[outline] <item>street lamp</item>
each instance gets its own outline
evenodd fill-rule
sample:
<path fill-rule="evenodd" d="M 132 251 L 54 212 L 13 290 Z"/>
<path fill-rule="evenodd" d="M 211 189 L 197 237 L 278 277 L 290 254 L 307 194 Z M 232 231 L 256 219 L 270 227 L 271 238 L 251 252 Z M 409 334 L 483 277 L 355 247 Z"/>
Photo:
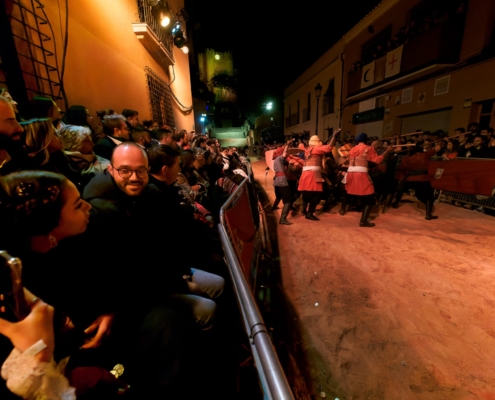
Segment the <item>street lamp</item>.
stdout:
<path fill-rule="evenodd" d="M 204 114 L 202 114 L 201 118 L 200 116 L 201 128 L 201 134 L 204 134 L 205 125 L 206 115 Z"/>
<path fill-rule="evenodd" d="M 322 87 L 320 84 L 319 82 L 315 88 L 316 98 L 316 124 L 315 135 L 318 135 L 318 127 L 319 101 L 321 95 Z"/>

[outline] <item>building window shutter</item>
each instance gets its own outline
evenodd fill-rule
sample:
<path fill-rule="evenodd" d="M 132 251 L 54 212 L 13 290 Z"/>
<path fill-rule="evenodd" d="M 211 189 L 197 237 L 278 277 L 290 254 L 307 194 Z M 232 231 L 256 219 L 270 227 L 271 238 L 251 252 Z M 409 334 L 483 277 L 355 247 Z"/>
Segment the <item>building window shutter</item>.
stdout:
<path fill-rule="evenodd" d="M 402 92 L 401 104 L 404 104 L 412 102 L 413 90 L 412 86 L 411 88 L 404 89 Z"/>
<path fill-rule="evenodd" d="M 437 79 L 436 78 L 435 85 L 434 96 L 435 96 L 448 93 L 449 89 L 450 79 L 450 75 Z"/>

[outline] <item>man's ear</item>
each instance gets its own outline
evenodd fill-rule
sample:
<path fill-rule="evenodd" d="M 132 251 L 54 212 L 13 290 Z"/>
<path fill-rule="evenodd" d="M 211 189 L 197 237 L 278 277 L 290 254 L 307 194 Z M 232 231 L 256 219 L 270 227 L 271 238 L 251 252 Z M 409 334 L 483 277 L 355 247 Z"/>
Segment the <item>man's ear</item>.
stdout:
<path fill-rule="evenodd" d="M 108 172 L 111 174 L 113 173 L 113 167 L 110 163 L 107 167 Z"/>
<path fill-rule="evenodd" d="M 161 174 L 164 176 L 166 176 L 168 171 L 168 166 L 164 165 L 161 169 Z"/>

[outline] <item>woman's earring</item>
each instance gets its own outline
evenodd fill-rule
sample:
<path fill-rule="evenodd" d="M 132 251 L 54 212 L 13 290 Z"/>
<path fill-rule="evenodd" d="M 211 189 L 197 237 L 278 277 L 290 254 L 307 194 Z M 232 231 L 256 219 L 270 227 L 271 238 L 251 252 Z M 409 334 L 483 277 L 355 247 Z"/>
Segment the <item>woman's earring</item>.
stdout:
<path fill-rule="evenodd" d="M 50 248 L 52 248 L 52 249 L 56 247 L 58 243 L 57 244 L 57 240 L 51 233 L 48 237 L 49 243 L 50 244 Z"/>

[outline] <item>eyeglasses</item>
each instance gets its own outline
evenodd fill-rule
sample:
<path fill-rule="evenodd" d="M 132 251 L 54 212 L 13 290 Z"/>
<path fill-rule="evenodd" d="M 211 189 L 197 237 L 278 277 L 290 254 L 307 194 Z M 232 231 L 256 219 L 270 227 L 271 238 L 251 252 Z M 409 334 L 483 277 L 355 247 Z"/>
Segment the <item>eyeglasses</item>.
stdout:
<path fill-rule="evenodd" d="M 120 177 L 124 179 L 128 179 L 132 177 L 133 173 L 135 173 L 138 178 L 143 179 L 147 177 L 149 172 L 147 168 L 141 168 L 137 170 L 134 170 L 126 168 L 116 168 L 112 165 L 113 169 L 115 169 L 118 173 Z"/>

